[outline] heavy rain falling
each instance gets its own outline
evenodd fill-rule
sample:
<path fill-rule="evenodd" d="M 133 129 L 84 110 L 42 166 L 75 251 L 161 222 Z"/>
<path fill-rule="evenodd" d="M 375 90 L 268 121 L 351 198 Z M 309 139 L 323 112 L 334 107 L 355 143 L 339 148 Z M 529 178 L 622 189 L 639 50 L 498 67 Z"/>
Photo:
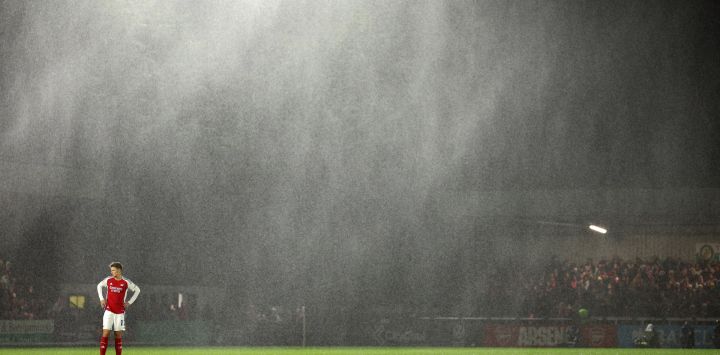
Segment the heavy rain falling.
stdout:
<path fill-rule="evenodd" d="M 431 325 L 406 333 L 402 328 L 439 317 L 552 317 L 529 300 L 548 265 L 571 262 L 662 257 L 695 260 L 696 243 L 720 244 L 720 106 L 720 6 L 714 1 L 406 1 L 217 1 L 0 1 L 0 257 L 5 278 L 0 320 L 26 319 L 8 289 L 33 287 L 31 319 L 54 319 L 54 333 L 62 332 L 64 306 L 91 311 L 83 326 L 100 329 L 101 312 L 93 285 L 108 275 L 108 263 L 121 260 L 125 274 L 144 289 L 130 315 L 139 321 L 168 321 L 166 313 L 183 307 L 175 294 L 185 294 L 190 320 L 201 320 L 233 329 L 234 335 L 213 334 L 206 342 L 221 345 L 271 344 L 298 345 L 301 339 L 315 345 L 432 344 Z M 85 295 L 85 305 L 66 304 L 68 295 Z M 584 227 L 593 222 L 609 231 L 602 237 Z M 305 319 L 303 333 L 282 321 Z M 717 298 L 705 317 L 720 317 Z M 591 315 L 615 309 L 592 303 Z M 261 319 L 273 317 L 284 326 L 266 327 Z M 566 302 L 573 313 L 587 304 Z M 658 234 L 664 242 L 647 242 Z M 389 336 L 392 325 L 401 336 Z"/>

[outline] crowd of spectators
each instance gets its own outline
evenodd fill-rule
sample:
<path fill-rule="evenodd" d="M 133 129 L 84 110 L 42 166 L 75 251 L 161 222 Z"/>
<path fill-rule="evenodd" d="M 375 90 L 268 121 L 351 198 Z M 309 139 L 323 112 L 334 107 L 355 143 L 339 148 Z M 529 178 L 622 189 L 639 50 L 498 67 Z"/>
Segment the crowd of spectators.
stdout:
<path fill-rule="evenodd" d="M 592 316 L 657 317 L 720 317 L 720 262 L 691 262 L 669 258 L 661 259 L 656 257 L 648 260 L 637 258 L 633 260 L 623 260 L 616 257 L 609 260 L 589 261 L 578 264 L 553 258 L 543 270 L 543 275 L 535 282 L 528 283 L 525 291 L 526 297 L 523 308 L 527 315 L 533 317 L 572 317 L 581 308 L 589 310 Z"/>
<path fill-rule="evenodd" d="M 38 292 L 38 290 L 29 277 L 16 273 L 12 263 L 8 260 L 0 259 L 0 319 L 9 320 L 19 320 L 42 319 L 47 318 L 48 304 L 47 297 L 42 296 L 43 292 Z"/>

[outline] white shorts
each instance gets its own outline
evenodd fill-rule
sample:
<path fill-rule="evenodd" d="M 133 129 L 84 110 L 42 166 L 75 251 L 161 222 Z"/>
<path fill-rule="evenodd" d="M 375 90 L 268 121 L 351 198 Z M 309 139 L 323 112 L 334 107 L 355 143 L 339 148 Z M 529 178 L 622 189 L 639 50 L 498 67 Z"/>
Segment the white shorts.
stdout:
<path fill-rule="evenodd" d="M 116 314 L 106 309 L 103 318 L 103 329 L 118 331 L 125 331 L 125 313 L 120 314 Z"/>

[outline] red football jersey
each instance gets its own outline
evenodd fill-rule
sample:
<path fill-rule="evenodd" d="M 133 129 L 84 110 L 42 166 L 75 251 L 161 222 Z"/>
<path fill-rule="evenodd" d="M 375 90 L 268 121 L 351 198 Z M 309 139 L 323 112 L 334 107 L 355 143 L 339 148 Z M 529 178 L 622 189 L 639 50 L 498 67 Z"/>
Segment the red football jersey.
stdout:
<path fill-rule="evenodd" d="M 125 305 L 124 305 L 128 289 L 133 291 L 133 297 L 127 302 L 131 304 L 135 301 L 140 291 L 138 286 L 128 279 L 123 278 L 119 280 L 111 276 L 105 279 L 98 284 L 98 293 L 101 301 L 105 298 L 103 296 L 102 287 L 107 288 L 107 301 L 105 309 L 117 314 L 121 314 L 125 312 Z"/>

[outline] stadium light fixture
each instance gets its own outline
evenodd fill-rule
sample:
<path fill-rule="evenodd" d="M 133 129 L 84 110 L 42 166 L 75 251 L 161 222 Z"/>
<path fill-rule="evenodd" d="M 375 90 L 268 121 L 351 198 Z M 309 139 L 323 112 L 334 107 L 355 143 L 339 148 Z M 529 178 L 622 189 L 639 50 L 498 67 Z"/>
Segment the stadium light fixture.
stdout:
<path fill-rule="evenodd" d="M 607 234 L 608 230 L 607 228 L 592 224 L 587 225 L 583 224 L 574 223 L 570 223 L 551 221 L 533 221 L 533 223 L 544 225 L 548 225 L 564 227 L 569 227 L 575 229 L 581 229 L 586 227 L 593 231 L 597 233 L 603 234 Z"/>
<path fill-rule="evenodd" d="M 594 231 L 602 234 L 606 234 L 608 229 L 595 225 L 592 224 L 588 226 L 588 228 Z"/>

